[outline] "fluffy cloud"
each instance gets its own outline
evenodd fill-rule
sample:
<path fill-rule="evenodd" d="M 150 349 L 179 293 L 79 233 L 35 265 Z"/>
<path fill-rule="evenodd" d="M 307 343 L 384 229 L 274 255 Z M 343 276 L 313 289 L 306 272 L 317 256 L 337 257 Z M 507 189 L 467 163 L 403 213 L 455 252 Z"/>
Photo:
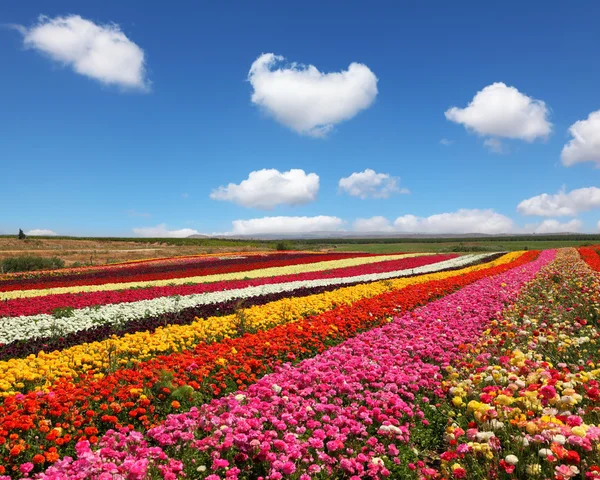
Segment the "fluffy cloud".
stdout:
<path fill-rule="evenodd" d="M 353 231 L 359 232 L 407 233 L 433 234 L 468 234 L 472 233 L 489 234 L 531 233 L 542 234 L 570 232 L 580 232 L 583 227 L 583 222 L 577 218 L 568 222 L 562 223 L 554 219 L 548 219 L 536 224 L 529 224 L 522 227 L 516 225 L 513 220 L 492 210 L 461 209 L 455 212 L 438 214 L 427 217 L 419 217 L 412 215 L 405 215 L 397 218 L 393 224 L 384 217 L 380 216 L 364 219 L 357 219 L 353 224 Z M 597 226 L 600 232 L 600 220 Z"/>
<path fill-rule="evenodd" d="M 313 65 L 304 66 L 294 63 L 278 68 L 276 65 L 284 61 L 284 57 L 270 53 L 260 55 L 252 65 L 248 74 L 248 79 L 254 90 L 251 99 L 253 103 L 262 108 L 279 122 L 297 132 L 317 137 L 326 136 L 336 124 L 352 118 L 359 112 L 372 104 L 377 94 L 377 76 L 365 65 L 353 62 L 345 71 L 330 73 L 322 73 Z"/>
<path fill-rule="evenodd" d="M 457 233 L 461 234 L 468 233 L 497 234 L 505 233 L 513 231 L 515 227 L 513 221 L 509 218 L 490 209 L 483 210 L 477 209 L 460 209 L 456 212 L 436 214 L 426 217 L 417 217 L 413 215 L 405 215 L 397 218 L 394 223 L 395 229 L 400 232 L 415 233 L 428 233 L 432 234 L 451 233 Z"/>
<path fill-rule="evenodd" d="M 590 113 L 587 119 L 578 121 L 569 128 L 569 132 L 574 138 L 563 148 L 561 156 L 563 165 L 567 166 L 571 166 L 577 163 L 589 161 L 594 162 L 600 167 L 600 110 Z"/>
<path fill-rule="evenodd" d="M 77 15 L 51 18 L 46 16 L 40 16 L 37 24 L 29 28 L 17 26 L 18 30 L 23 34 L 25 46 L 40 51 L 54 60 L 70 67 L 76 72 L 106 84 L 111 84 L 130 89 L 147 90 L 149 83 L 146 78 L 144 51 L 127 37 L 116 24 L 98 25 Z"/>
<path fill-rule="evenodd" d="M 388 198 L 391 194 L 398 193 L 410 193 L 407 189 L 398 187 L 398 179 L 387 174 L 381 173 L 377 173 L 371 169 L 367 169 L 363 172 L 356 172 L 347 177 L 340 179 L 338 184 L 340 191 L 344 192 L 352 196 L 360 197 L 361 199 L 372 198 Z"/>
<path fill-rule="evenodd" d="M 548 219 L 536 224 L 529 224 L 523 227 L 517 226 L 513 220 L 490 209 L 485 210 L 473 209 L 461 209 L 455 212 L 437 214 L 426 217 L 419 217 L 412 215 L 405 215 L 397 218 L 393 224 L 387 219 L 381 216 L 356 220 L 353 224 L 353 231 L 359 232 L 407 233 L 433 234 L 466 234 L 475 233 L 486 234 L 535 233 L 540 234 L 570 232 L 578 232 L 582 230 L 583 222 L 577 218 L 568 222 L 562 223 L 554 219 Z M 598 230 L 600 230 L 600 222 L 598 222 Z"/>
<path fill-rule="evenodd" d="M 567 193 L 563 188 L 556 194 L 543 194 L 521 201 L 517 207 L 517 211 L 522 214 L 527 215 L 548 216 L 575 216 L 579 213 L 600 207 L 600 188 L 594 187 L 589 187 L 573 190 Z"/>
<path fill-rule="evenodd" d="M 539 234 L 555 233 L 574 232 L 579 232 L 583 225 L 583 221 L 576 219 L 561 224 L 558 220 L 552 219 L 547 219 L 542 222 L 538 225 L 533 227 L 533 232 Z"/>
<path fill-rule="evenodd" d="M 375 216 L 370 218 L 360 218 L 356 219 L 353 223 L 353 230 L 359 232 L 393 232 L 394 228 L 389 221 L 389 220 L 382 216 Z"/>
<path fill-rule="evenodd" d="M 273 217 L 267 217 L 244 220 L 236 220 L 232 222 L 233 230 L 230 234 L 239 235 L 272 234 L 290 234 L 325 231 L 332 231 L 339 230 L 343 224 L 343 220 L 337 217 L 329 216 L 317 216 L 313 217 L 299 216 L 277 216 Z"/>
<path fill-rule="evenodd" d="M 319 176 L 314 173 L 306 174 L 302 169 L 292 169 L 286 172 L 281 172 L 275 169 L 264 169 L 251 172 L 248 178 L 239 184 L 230 183 L 227 187 L 221 186 L 210 194 L 210 198 L 217 200 L 230 201 L 246 207 L 252 207 L 262 209 L 271 209 L 278 205 L 300 205 L 315 201 L 319 188 Z"/>
<path fill-rule="evenodd" d="M 455 141 L 446 138 L 442 138 L 439 143 L 445 146 L 451 146 L 454 142 Z"/>
<path fill-rule="evenodd" d="M 55 236 L 58 234 L 57 233 L 51 230 L 47 229 L 33 229 L 24 233 L 29 236 Z"/>
<path fill-rule="evenodd" d="M 446 119 L 459 123 L 481 135 L 521 139 L 531 142 L 539 137 L 547 137 L 551 132 L 552 125 L 548 120 L 549 111 L 543 101 L 534 99 L 523 94 L 514 87 L 510 87 L 498 81 L 478 92 L 466 108 L 453 107 L 445 112 Z"/>
<path fill-rule="evenodd" d="M 187 228 L 176 230 L 169 230 L 166 224 L 162 223 L 154 227 L 148 227 L 134 228 L 132 229 L 135 234 L 142 237 L 157 238 L 184 238 L 193 235 L 199 234 L 198 230 Z"/>

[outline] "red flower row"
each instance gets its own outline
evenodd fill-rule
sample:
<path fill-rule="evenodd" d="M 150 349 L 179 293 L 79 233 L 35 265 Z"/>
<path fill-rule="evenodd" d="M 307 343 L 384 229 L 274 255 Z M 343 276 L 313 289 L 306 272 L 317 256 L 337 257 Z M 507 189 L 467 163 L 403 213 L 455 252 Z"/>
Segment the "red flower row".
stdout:
<path fill-rule="evenodd" d="M 367 299 L 286 325 L 212 344 L 200 344 L 193 350 L 158 358 L 138 364 L 135 368 L 118 370 L 100 379 L 95 379 L 92 371 L 75 382 L 62 380 L 51 387 L 49 393 L 33 392 L 6 397 L 0 409 L 0 445 L 8 443 L 3 451 L 8 452 L 15 446 L 21 446 L 16 455 L 3 457 L 4 464 L 10 468 L 50 451 L 57 451 L 61 455 L 71 452 L 76 442 L 82 439 L 94 440 L 109 429 L 127 425 L 138 430 L 145 430 L 159 423 L 169 414 L 181 408 L 188 408 L 249 385 L 284 362 L 293 362 L 310 357 L 361 332 L 380 325 L 397 312 L 409 310 L 485 277 L 500 273 L 532 261 L 540 253 L 531 251 L 525 254 L 513 262 L 440 280 L 414 285 Z"/>
<path fill-rule="evenodd" d="M 600 271 L 600 256 L 597 250 L 593 248 L 589 247 L 580 247 L 578 251 L 583 260 L 587 263 L 590 268 L 595 271 Z"/>
<path fill-rule="evenodd" d="M 131 269 L 115 271 L 111 269 L 104 271 L 94 272 L 89 275 L 84 275 L 57 277 L 51 277 L 44 279 L 19 280 L 11 282 L 0 282 L 0 291 L 28 290 L 87 285 L 100 285 L 108 283 L 138 282 L 170 279 L 245 271 L 274 267 L 302 264 L 306 264 L 339 259 L 371 256 L 367 254 L 351 254 L 338 253 L 334 254 L 274 254 L 266 256 L 256 256 L 206 262 L 193 259 L 187 262 L 173 264 L 169 268 L 162 265 L 142 265 Z"/>
<path fill-rule="evenodd" d="M 380 273 L 415 268 L 455 258 L 457 254 L 446 254 L 405 258 L 364 265 L 321 271 L 244 280 L 223 281 L 204 284 L 169 286 L 126 290 L 72 293 L 52 295 L 40 297 L 11 299 L 0 303 L 0 316 L 9 317 L 47 313 L 52 313 L 55 309 L 68 307 L 77 308 L 82 308 L 91 306 L 132 302 L 176 295 L 186 295 L 228 290 L 270 284 L 276 284 L 285 282 L 344 277 Z"/>

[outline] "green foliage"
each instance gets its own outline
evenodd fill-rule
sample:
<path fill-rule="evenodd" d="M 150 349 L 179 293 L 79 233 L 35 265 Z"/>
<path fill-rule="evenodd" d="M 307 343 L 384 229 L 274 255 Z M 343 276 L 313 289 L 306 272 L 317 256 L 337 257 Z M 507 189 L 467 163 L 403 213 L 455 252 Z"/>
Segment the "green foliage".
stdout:
<path fill-rule="evenodd" d="M 5 273 L 24 272 L 29 271 L 64 268 L 64 261 L 57 257 L 43 257 L 32 255 L 25 255 L 23 256 L 18 256 L 10 257 L 0 260 L 0 272 Z"/>
<path fill-rule="evenodd" d="M 287 242 L 281 241 L 276 243 L 276 250 L 281 251 L 291 250 L 292 248 L 290 244 Z"/>
<path fill-rule="evenodd" d="M 57 308 L 52 311 L 52 315 L 56 318 L 65 318 L 72 317 L 74 314 L 74 308 L 72 307 L 61 307 Z"/>
<path fill-rule="evenodd" d="M 494 249 L 489 246 L 477 245 L 466 245 L 462 242 L 457 245 L 449 249 L 448 251 L 453 252 L 484 252 L 493 251 Z"/>
<path fill-rule="evenodd" d="M 18 238 L 19 240 L 23 240 L 27 237 L 26 236 L 22 229 L 19 229 Z"/>

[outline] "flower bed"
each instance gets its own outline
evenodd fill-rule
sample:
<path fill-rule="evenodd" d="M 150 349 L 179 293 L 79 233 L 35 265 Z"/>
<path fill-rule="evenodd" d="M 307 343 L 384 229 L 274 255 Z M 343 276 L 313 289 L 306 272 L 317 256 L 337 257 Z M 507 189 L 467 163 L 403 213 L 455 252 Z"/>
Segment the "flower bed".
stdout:
<path fill-rule="evenodd" d="M 171 412 L 204 398 L 209 398 L 253 381 L 263 372 L 267 372 L 284 361 L 296 360 L 310 356 L 359 332 L 380 324 L 397 311 L 398 306 L 405 310 L 490 275 L 497 274 L 520 265 L 527 269 L 536 252 L 506 255 L 512 262 L 496 262 L 494 267 L 480 266 L 446 274 L 433 274 L 441 280 L 418 283 L 403 290 L 396 290 L 312 317 L 268 331 L 244 336 L 207 347 L 200 345 L 192 352 L 160 358 L 129 370 L 119 370 L 106 376 L 90 374 L 79 382 L 64 380 L 51 385 L 49 393 L 37 392 L 6 397 L 0 410 L 0 429 L 9 441 L 9 446 L 24 445 L 13 457 L 5 460 L 14 466 L 25 463 L 36 455 L 45 455 L 57 451 L 71 451 L 77 439 L 86 439 L 95 444 L 98 432 L 129 422 L 143 428 L 150 426 Z M 39 434 L 39 428 L 47 429 L 45 436 Z"/>
<path fill-rule="evenodd" d="M 65 350 L 47 353 L 42 351 L 37 356 L 0 362 L 0 395 L 33 388 L 40 389 L 59 378 L 76 376 L 89 370 L 107 371 L 124 364 L 145 360 L 155 356 L 193 348 L 199 343 L 236 335 L 238 319 L 236 315 L 227 317 L 212 317 L 208 319 L 197 319 L 189 325 L 168 325 L 158 328 L 154 332 L 144 331 L 72 347 Z M 350 304 L 362 298 L 369 298 L 393 289 L 400 289 L 409 285 L 473 272 L 508 263 L 523 255 L 518 252 L 505 255 L 495 261 L 454 271 L 434 273 L 415 277 L 394 279 L 342 288 L 329 292 L 297 299 L 287 298 L 261 306 L 242 310 L 245 321 L 255 329 L 267 328 L 331 309 L 342 304 Z"/>
<path fill-rule="evenodd" d="M 410 474 L 410 466 L 403 464 L 403 454 L 410 443 L 412 431 L 427 422 L 424 417 L 430 395 L 441 392 L 442 379 L 441 370 L 461 357 L 465 345 L 478 339 L 491 318 L 497 317 L 504 304 L 515 299 L 520 289 L 554 254 L 545 251 L 536 261 L 479 281 L 455 293 L 401 316 L 383 327 L 370 330 L 295 366 L 286 365 L 239 393 L 226 396 L 187 413 L 169 416 L 163 424 L 149 431 L 148 436 L 160 445 L 166 453 L 181 460 L 189 476 L 196 478 L 309 478 L 313 475 L 404 478 L 405 473 Z"/>
<path fill-rule="evenodd" d="M 128 269 L 105 269 L 97 270 L 87 275 L 76 275 L 54 276 L 50 278 L 0 282 L 0 292 L 28 290 L 44 290 L 48 289 L 110 284 L 141 282 L 156 280 L 164 280 L 213 275 L 292 265 L 307 265 L 313 263 L 329 261 L 358 259 L 369 257 L 365 254 L 354 255 L 342 254 L 272 254 L 267 255 L 219 260 L 193 259 L 183 262 L 175 262 L 169 266 L 140 264 Z M 369 255 L 370 258 L 378 255 Z"/>
<path fill-rule="evenodd" d="M 288 294 L 283 296 L 289 296 L 291 292 L 301 289 L 344 286 L 346 284 L 354 284 L 415 275 L 449 269 L 459 268 L 489 257 L 489 255 L 466 256 L 433 264 L 380 273 L 368 273 L 347 277 L 275 283 L 250 287 L 182 296 L 178 295 L 160 297 L 150 300 L 103 305 L 71 310 L 55 315 L 45 314 L 7 318 L 0 321 L 0 344 L 7 344 L 20 340 L 28 340 L 51 337 L 58 337 L 96 327 L 107 325 L 122 327 L 134 320 L 157 317 L 176 313 L 206 305 L 213 305 L 214 310 L 208 315 L 213 315 L 219 312 L 219 305 L 227 302 L 236 301 L 241 304 L 244 300 L 276 294 Z"/>
<path fill-rule="evenodd" d="M 18 298 L 4 301 L 0 303 L 0 317 L 28 316 L 45 313 L 50 314 L 57 309 L 72 308 L 83 308 L 92 306 L 132 302 L 170 296 L 183 296 L 211 292 L 218 292 L 255 286 L 322 279 L 348 277 L 373 273 L 381 273 L 415 268 L 457 258 L 456 254 L 444 254 L 405 258 L 364 265 L 311 272 L 300 274 L 260 278 L 249 280 L 238 280 L 188 285 L 169 286 L 100 292 L 78 293 L 69 293 L 29 298 Z M 469 258 L 473 256 L 464 256 Z"/>
<path fill-rule="evenodd" d="M 545 267 L 513 306 L 497 321 L 492 323 L 485 338 L 471 349 L 457 365 L 447 368 L 447 381 L 443 384 L 450 401 L 445 413 L 450 421 L 446 432 L 449 447 L 440 457 L 442 464 L 440 471 L 431 468 L 425 478 L 454 478 L 487 479 L 534 478 L 564 480 L 572 478 L 600 479 L 600 353 L 597 346 L 600 341 L 600 278 L 571 250 L 560 251 L 555 262 Z"/>
<path fill-rule="evenodd" d="M 141 281 L 128 281 L 120 283 L 106 283 L 87 285 L 79 285 L 38 289 L 17 290 L 0 292 L 0 300 L 6 300 L 14 298 L 26 298 L 66 293 L 93 292 L 101 291 L 120 290 L 131 288 L 144 288 L 156 286 L 179 285 L 193 283 L 214 282 L 230 280 L 286 275 L 367 264 L 400 258 L 398 255 L 377 255 L 373 256 L 324 261 L 314 261 L 314 256 L 310 256 L 302 262 L 294 264 L 282 261 L 283 266 L 272 266 L 273 262 L 267 262 L 257 265 L 253 269 L 245 270 L 237 266 L 234 272 L 224 273 L 204 274 L 197 276 L 189 276 L 189 272 L 182 278 L 166 278 L 151 280 L 145 275 Z M 403 257 L 416 257 L 424 254 L 407 254 Z"/>

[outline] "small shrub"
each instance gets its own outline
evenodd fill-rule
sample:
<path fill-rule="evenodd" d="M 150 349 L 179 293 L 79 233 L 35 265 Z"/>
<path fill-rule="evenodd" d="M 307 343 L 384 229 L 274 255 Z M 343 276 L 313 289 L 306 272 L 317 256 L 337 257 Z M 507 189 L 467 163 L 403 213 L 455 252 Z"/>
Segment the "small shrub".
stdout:
<path fill-rule="evenodd" d="M 64 266 L 64 261 L 57 257 L 43 257 L 30 255 L 10 257 L 0 260 L 0 272 L 7 273 L 22 272 L 38 270 L 54 269 L 63 268 Z"/>
<path fill-rule="evenodd" d="M 74 310 L 76 310 L 72 307 L 58 307 L 60 308 L 56 308 L 52 311 L 52 315 L 56 318 L 68 318 L 73 316 L 74 314 Z"/>
<path fill-rule="evenodd" d="M 27 237 L 26 236 L 22 229 L 19 229 L 18 238 L 19 240 L 23 240 Z"/>
<path fill-rule="evenodd" d="M 286 242 L 281 241 L 276 244 L 276 250 L 280 251 L 284 251 L 291 250 L 291 246 Z"/>

